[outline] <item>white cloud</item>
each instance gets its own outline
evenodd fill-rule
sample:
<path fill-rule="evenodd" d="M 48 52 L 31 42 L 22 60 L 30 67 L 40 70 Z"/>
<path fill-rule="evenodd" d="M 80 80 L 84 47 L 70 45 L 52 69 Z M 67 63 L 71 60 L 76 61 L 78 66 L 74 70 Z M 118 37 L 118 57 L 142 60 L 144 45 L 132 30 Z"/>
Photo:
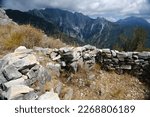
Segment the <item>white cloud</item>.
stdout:
<path fill-rule="evenodd" d="M 131 15 L 135 15 L 142 16 L 150 12 L 150 7 L 149 0 L 4 0 L 5 2 L 5 6 L 8 8 L 23 10 L 27 10 L 35 8 L 52 7 L 65 9 L 67 10 L 81 12 L 87 15 L 94 16 L 99 16 L 106 17 L 109 19 L 117 19 L 123 17 L 125 17 Z"/>

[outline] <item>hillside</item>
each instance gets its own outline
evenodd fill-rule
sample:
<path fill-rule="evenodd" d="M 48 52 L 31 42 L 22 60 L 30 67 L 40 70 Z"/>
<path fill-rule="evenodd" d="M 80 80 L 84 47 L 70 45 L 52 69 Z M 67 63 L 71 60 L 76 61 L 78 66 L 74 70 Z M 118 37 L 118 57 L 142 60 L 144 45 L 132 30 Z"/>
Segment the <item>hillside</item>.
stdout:
<path fill-rule="evenodd" d="M 1 10 L 1 15 L 2 21 L 6 19 L 9 21 L 6 24 L 0 25 L 0 56 L 0 99 L 6 100 L 60 100 L 74 100 L 78 99 L 82 100 L 89 99 L 87 100 L 110 99 L 126 99 L 130 100 L 135 99 L 149 99 L 149 80 L 149 66 L 150 52 L 120 52 L 116 50 L 106 49 L 99 49 L 94 46 L 88 45 L 82 46 L 78 46 L 68 45 L 64 43 L 59 39 L 55 39 L 46 35 L 40 30 L 33 27 L 29 25 L 19 25 L 12 21 L 6 16 L 5 11 Z"/>

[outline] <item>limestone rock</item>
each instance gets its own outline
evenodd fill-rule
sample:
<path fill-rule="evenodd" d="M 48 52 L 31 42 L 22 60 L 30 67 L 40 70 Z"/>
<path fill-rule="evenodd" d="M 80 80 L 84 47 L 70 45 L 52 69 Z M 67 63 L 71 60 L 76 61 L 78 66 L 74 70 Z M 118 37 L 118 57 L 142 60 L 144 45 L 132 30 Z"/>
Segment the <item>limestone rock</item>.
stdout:
<path fill-rule="evenodd" d="M 28 49 L 24 46 L 22 46 L 18 47 L 17 49 L 15 49 L 14 53 L 19 53 L 17 54 L 21 53 L 19 54 L 27 53 L 25 54 L 30 54 L 34 51 L 32 49 Z"/>
<path fill-rule="evenodd" d="M 9 81 L 9 82 L 4 83 L 4 85 L 8 88 L 9 88 L 16 85 L 25 85 L 25 79 L 24 78 L 20 78 L 18 79 Z"/>
<path fill-rule="evenodd" d="M 150 52 L 143 52 L 138 54 L 139 59 L 149 59 L 150 57 Z"/>
<path fill-rule="evenodd" d="M 75 72 L 77 72 L 78 68 L 78 66 L 77 62 L 74 62 L 70 64 L 74 71 Z"/>
<path fill-rule="evenodd" d="M 109 49 L 102 49 L 102 52 L 105 53 L 111 54 L 111 50 Z"/>
<path fill-rule="evenodd" d="M 10 87 L 8 91 L 6 93 L 5 97 L 8 99 L 12 99 L 16 97 L 19 97 L 21 94 L 30 93 L 28 92 L 33 91 L 33 89 L 28 87 L 29 86 L 21 85 L 16 85 L 11 87 Z"/>
<path fill-rule="evenodd" d="M 2 9 L 0 7 L 0 25 L 14 24 L 17 24 L 10 19 L 9 18 L 6 14 L 6 12 Z"/>
<path fill-rule="evenodd" d="M 3 71 L 2 71 L 4 75 L 8 81 L 15 79 L 21 78 L 22 76 L 22 74 L 17 70 L 15 66 L 11 65 L 7 66 L 6 66 Z"/>
<path fill-rule="evenodd" d="M 36 58 L 33 54 L 30 54 L 25 57 L 21 59 L 14 62 L 13 65 L 15 65 L 15 67 L 19 70 L 23 70 L 27 68 L 30 68 L 37 64 L 39 64 L 39 63 Z"/>
<path fill-rule="evenodd" d="M 54 52 L 51 52 L 50 56 L 53 61 L 59 60 L 61 57 L 59 53 L 52 51 Z"/>
<path fill-rule="evenodd" d="M 82 47 L 88 50 L 95 50 L 97 48 L 95 46 L 87 45 L 86 45 Z"/>
<path fill-rule="evenodd" d="M 7 81 L 3 74 L 1 70 L 0 71 L 0 85 L 3 83 L 7 82 Z"/>
<path fill-rule="evenodd" d="M 59 77 L 60 75 L 61 65 L 60 64 L 56 64 L 49 62 L 50 63 L 46 63 L 48 64 L 46 65 L 48 69 L 50 69 L 52 73 Z"/>
<path fill-rule="evenodd" d="M 130 65 L 121 65 L 120 68 L 122 69 L 131 70 L 132 68 L 132 66 Z"/>
<path fill-rule="evenodd" d="M 57 93 L 53 93 L 55 92 L 52 90 L 49 92 L 47 92 L 39 97 L 38 100 L 60 100 Z"/>
<path fill-rule="evenodd" d="M 26 94 L 23 96 L 23 100 L 34 100 L 38 99 L 38 94 L 32 91 L 33 92 L 30 92 Z"/>

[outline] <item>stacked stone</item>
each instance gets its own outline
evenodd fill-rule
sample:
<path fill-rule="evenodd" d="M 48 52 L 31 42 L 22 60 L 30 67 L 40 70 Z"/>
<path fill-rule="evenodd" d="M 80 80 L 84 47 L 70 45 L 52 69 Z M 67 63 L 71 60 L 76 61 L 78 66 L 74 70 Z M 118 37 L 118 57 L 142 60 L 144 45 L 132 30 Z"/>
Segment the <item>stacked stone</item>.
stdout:
<path fill-rule="evenodd" d="M 0 61 L 0 99 L 6 99 L 13 100 L 17 99 L 22 100 L 30 100 L 41 99 L 40 96 L 42 95 L 44 87 L 46 81 L 50 81 L 51 79 L 50 75 L 49 74 L 45 68 L 40 65 L 36 58 L 36 57 L 31 49 L 27 49 L 24 47 L 20 47 L 16 49 L 14 53 L 11 53 L 3 57 Z M 38 83 L 37 87 L 32 88 L 34 83 Z M 54 93 L 50 93 L 51 95 Z"/>
<path fill-rule="evenodd" d="M 61 66 L 61 68 L 67 69 L 66 65 L 67 66 L 72 67 L 72 69 L 76 72 L 78 68 L 79 65 L 85 68 L 86 69 L 91 69 L 95 63 L 99 63 L 102 67 L 103 69 L 108 70 L 114 70 L 118 72 L 120 74 L 126 71 L 134 74 L 135 75 L 141 75 L 144 69 L 147 65 L 149 65 L 150 56 L 150 52 L 120 52 L 116 50 L 106 49 L 97 49 L 96 47 L 88 45 L 84 45 L 86 46 L 73 48 L 74 47 L 68 47 L 57 49 L 52 50 L 52 51 L 49 55 L 51 59 Z"/>

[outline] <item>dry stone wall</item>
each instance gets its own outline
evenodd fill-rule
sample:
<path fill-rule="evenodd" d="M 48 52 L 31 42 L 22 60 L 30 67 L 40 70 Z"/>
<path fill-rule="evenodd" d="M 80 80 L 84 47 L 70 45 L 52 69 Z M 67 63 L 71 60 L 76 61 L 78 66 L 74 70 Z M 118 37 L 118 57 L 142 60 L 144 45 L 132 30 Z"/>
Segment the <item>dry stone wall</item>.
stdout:
<path fill-rule="evenodd" d="M 72 48 L 74 47 L 67 47 L 58 49 L 54 49 L 49 53 L 48 54 L 52 60 L 60 64 L 61 67 L 67 69 L 72 68 L 74 71 L 75 73 L 78 69 L 78 67 L 79 65 L 83 67 L 88 69 L 92 68 L 93 65 L 96 64 L 96 63 L 101 65 L 103 69 L 108 70 L 114 70 L 120 74 L 124 73 L 125 72 L 129 72 L 135 75 L 141 75 L 146 67 L 147 66 L 150 64 L 150 52 L 120 52 L 116 50 L 104 49 L 97 49 L 96 47 L 88 45 L 85 45 L 87 46 Z"/>
<path fill-rule="evenodd" d="M 48 73 L 51 72 L 58 77 L 61 75 L 61 71 L 65 71 L 68 73 L 76 73 L 82 66 L 82 68 L 90 71 L 94 66 L 95 64 L 99 64 L 103 69 L 108 70 L 113 70 L 121 74 L 125 72 L 131 73 L 135 75 L 141 75 L 145 71 L 149 71 L 148 67 L 150 63 L 150 52 L 120 52 L 116 50 L 104 49 L 98 49 L 95 47 L 90 45 L 86 45 L 82 47 L 64 47 L 59 49 L 55 49 L 45 48 L 36 47 L 32 49 L 28 49 L 22 46 L 17 48 L 14 52 L 6 55 L 0 60 L 0 99 L 22 99 L 26 100 L 49 99 L 59 99 L 58 94 L 59 96 L 62 85 L 61 82 L 58 86 L 57 90 L 53 91 L 53 89 L 49 92 L 43 93 L 43 88 L 47 82 L 51 81 L 51 75 Z M 49 61 L 47 61 L 45 66 L 42 66 L 40 63 L 42 59 L 38 58 L 38 53 L 42 53 L 45 57 L 49 59 Z M 69 95 L 74 94 L 71 89 Z M 66 99 L 72 99 L 67 97 Z M 36 86 L 33 84 L 37 84 Z"/>

